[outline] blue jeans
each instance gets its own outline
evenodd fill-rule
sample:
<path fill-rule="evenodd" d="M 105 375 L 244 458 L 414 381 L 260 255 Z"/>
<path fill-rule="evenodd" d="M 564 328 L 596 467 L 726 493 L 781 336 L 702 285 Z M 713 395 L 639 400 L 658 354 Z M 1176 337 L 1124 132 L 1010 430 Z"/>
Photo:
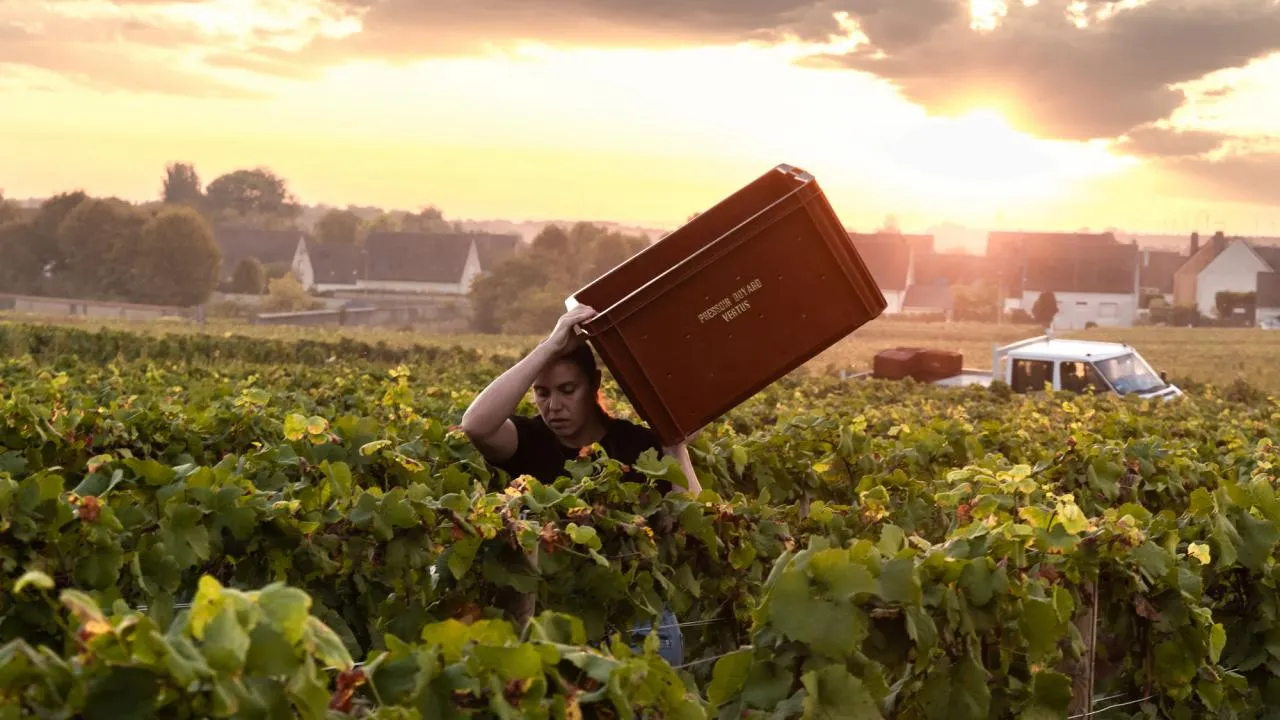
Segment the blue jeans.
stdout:
<path fill-rule="evenodd" d="M 684 655 L 683 638 L 678 619 L 674 613 L 664 607 L 663 612 L 657 624 L 657 631 L 659 642 L 659 654 L 673 667 L 683 664 Z M 653 630 L 653 623 L 639 622 L 632 629 L 632 637 L 640 639 L 631 646 L 636 653 L 643 653 L 644 638 Z"/>

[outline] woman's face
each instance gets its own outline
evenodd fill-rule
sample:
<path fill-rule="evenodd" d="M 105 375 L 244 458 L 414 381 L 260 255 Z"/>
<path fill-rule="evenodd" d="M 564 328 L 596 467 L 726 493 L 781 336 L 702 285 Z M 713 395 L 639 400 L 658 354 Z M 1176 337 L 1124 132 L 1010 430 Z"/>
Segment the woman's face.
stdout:
<path fill-rule="evenodd" d="M 536 405 L 541 416 L 553 432 L 562 437 L 574 437 L 582 430 L 594 411 L 595 401 L 594 390 L 585 373 L 574 362 L 560 361 L 549 366 L 535 380 L 533 386 Z"/>

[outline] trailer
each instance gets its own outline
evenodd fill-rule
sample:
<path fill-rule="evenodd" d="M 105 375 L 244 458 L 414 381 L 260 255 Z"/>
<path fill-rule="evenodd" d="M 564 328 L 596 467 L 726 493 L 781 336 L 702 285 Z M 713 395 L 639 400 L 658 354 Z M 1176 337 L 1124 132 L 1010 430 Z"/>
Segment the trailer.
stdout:
<path fill-rule="evenodd" d="M 1058 391 L 1112 393 L 1149 398 L 1168 399 L 1183 396 L 1183 390 L 1168 381 L 1165 372 L 1157 373 L 1136 349 L 1125 343 L 1118 343 L 1055 338 L 1048 333 L 993 348 L 991 370 L 965 368 L 959 353 L 920 347 L 899 347 L 886 349 L 877 354 L 873 370 L 844 376 L 849 379 L 911 380 L 946 387 L 989 386 L 997 379 L 1008 385 L 1015 392 L 1026 393 L 1044 390 L 1047 386 Z"/>

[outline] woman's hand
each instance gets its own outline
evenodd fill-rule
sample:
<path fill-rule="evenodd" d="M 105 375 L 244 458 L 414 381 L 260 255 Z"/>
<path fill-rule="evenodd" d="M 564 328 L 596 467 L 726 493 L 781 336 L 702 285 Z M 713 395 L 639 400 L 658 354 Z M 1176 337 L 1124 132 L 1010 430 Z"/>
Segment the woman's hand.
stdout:
<path fill-rule="evenodd" d="M 572 349 L 578 340 L 575 330 L 576 326 L 591 319 L 599 313 L 587 305 L 580 305 L 560 316 L 556 325 L 543 344 L 556 356 L 567 352 Z"/>

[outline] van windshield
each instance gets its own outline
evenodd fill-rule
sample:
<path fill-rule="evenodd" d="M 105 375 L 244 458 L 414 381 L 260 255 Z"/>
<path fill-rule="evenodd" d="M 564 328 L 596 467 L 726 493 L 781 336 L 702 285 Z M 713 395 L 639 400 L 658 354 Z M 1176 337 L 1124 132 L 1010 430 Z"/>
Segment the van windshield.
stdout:
<path fill-rule="evenodd" d="M 1115 390 L 1118 394 L 1141 393 L 1159 390 L 1166 386 L 1159 376 L 1141 357 L 1134 353 L 1127 353 L 1118 357 L 1094 362 L 1095 366 Z"/>

